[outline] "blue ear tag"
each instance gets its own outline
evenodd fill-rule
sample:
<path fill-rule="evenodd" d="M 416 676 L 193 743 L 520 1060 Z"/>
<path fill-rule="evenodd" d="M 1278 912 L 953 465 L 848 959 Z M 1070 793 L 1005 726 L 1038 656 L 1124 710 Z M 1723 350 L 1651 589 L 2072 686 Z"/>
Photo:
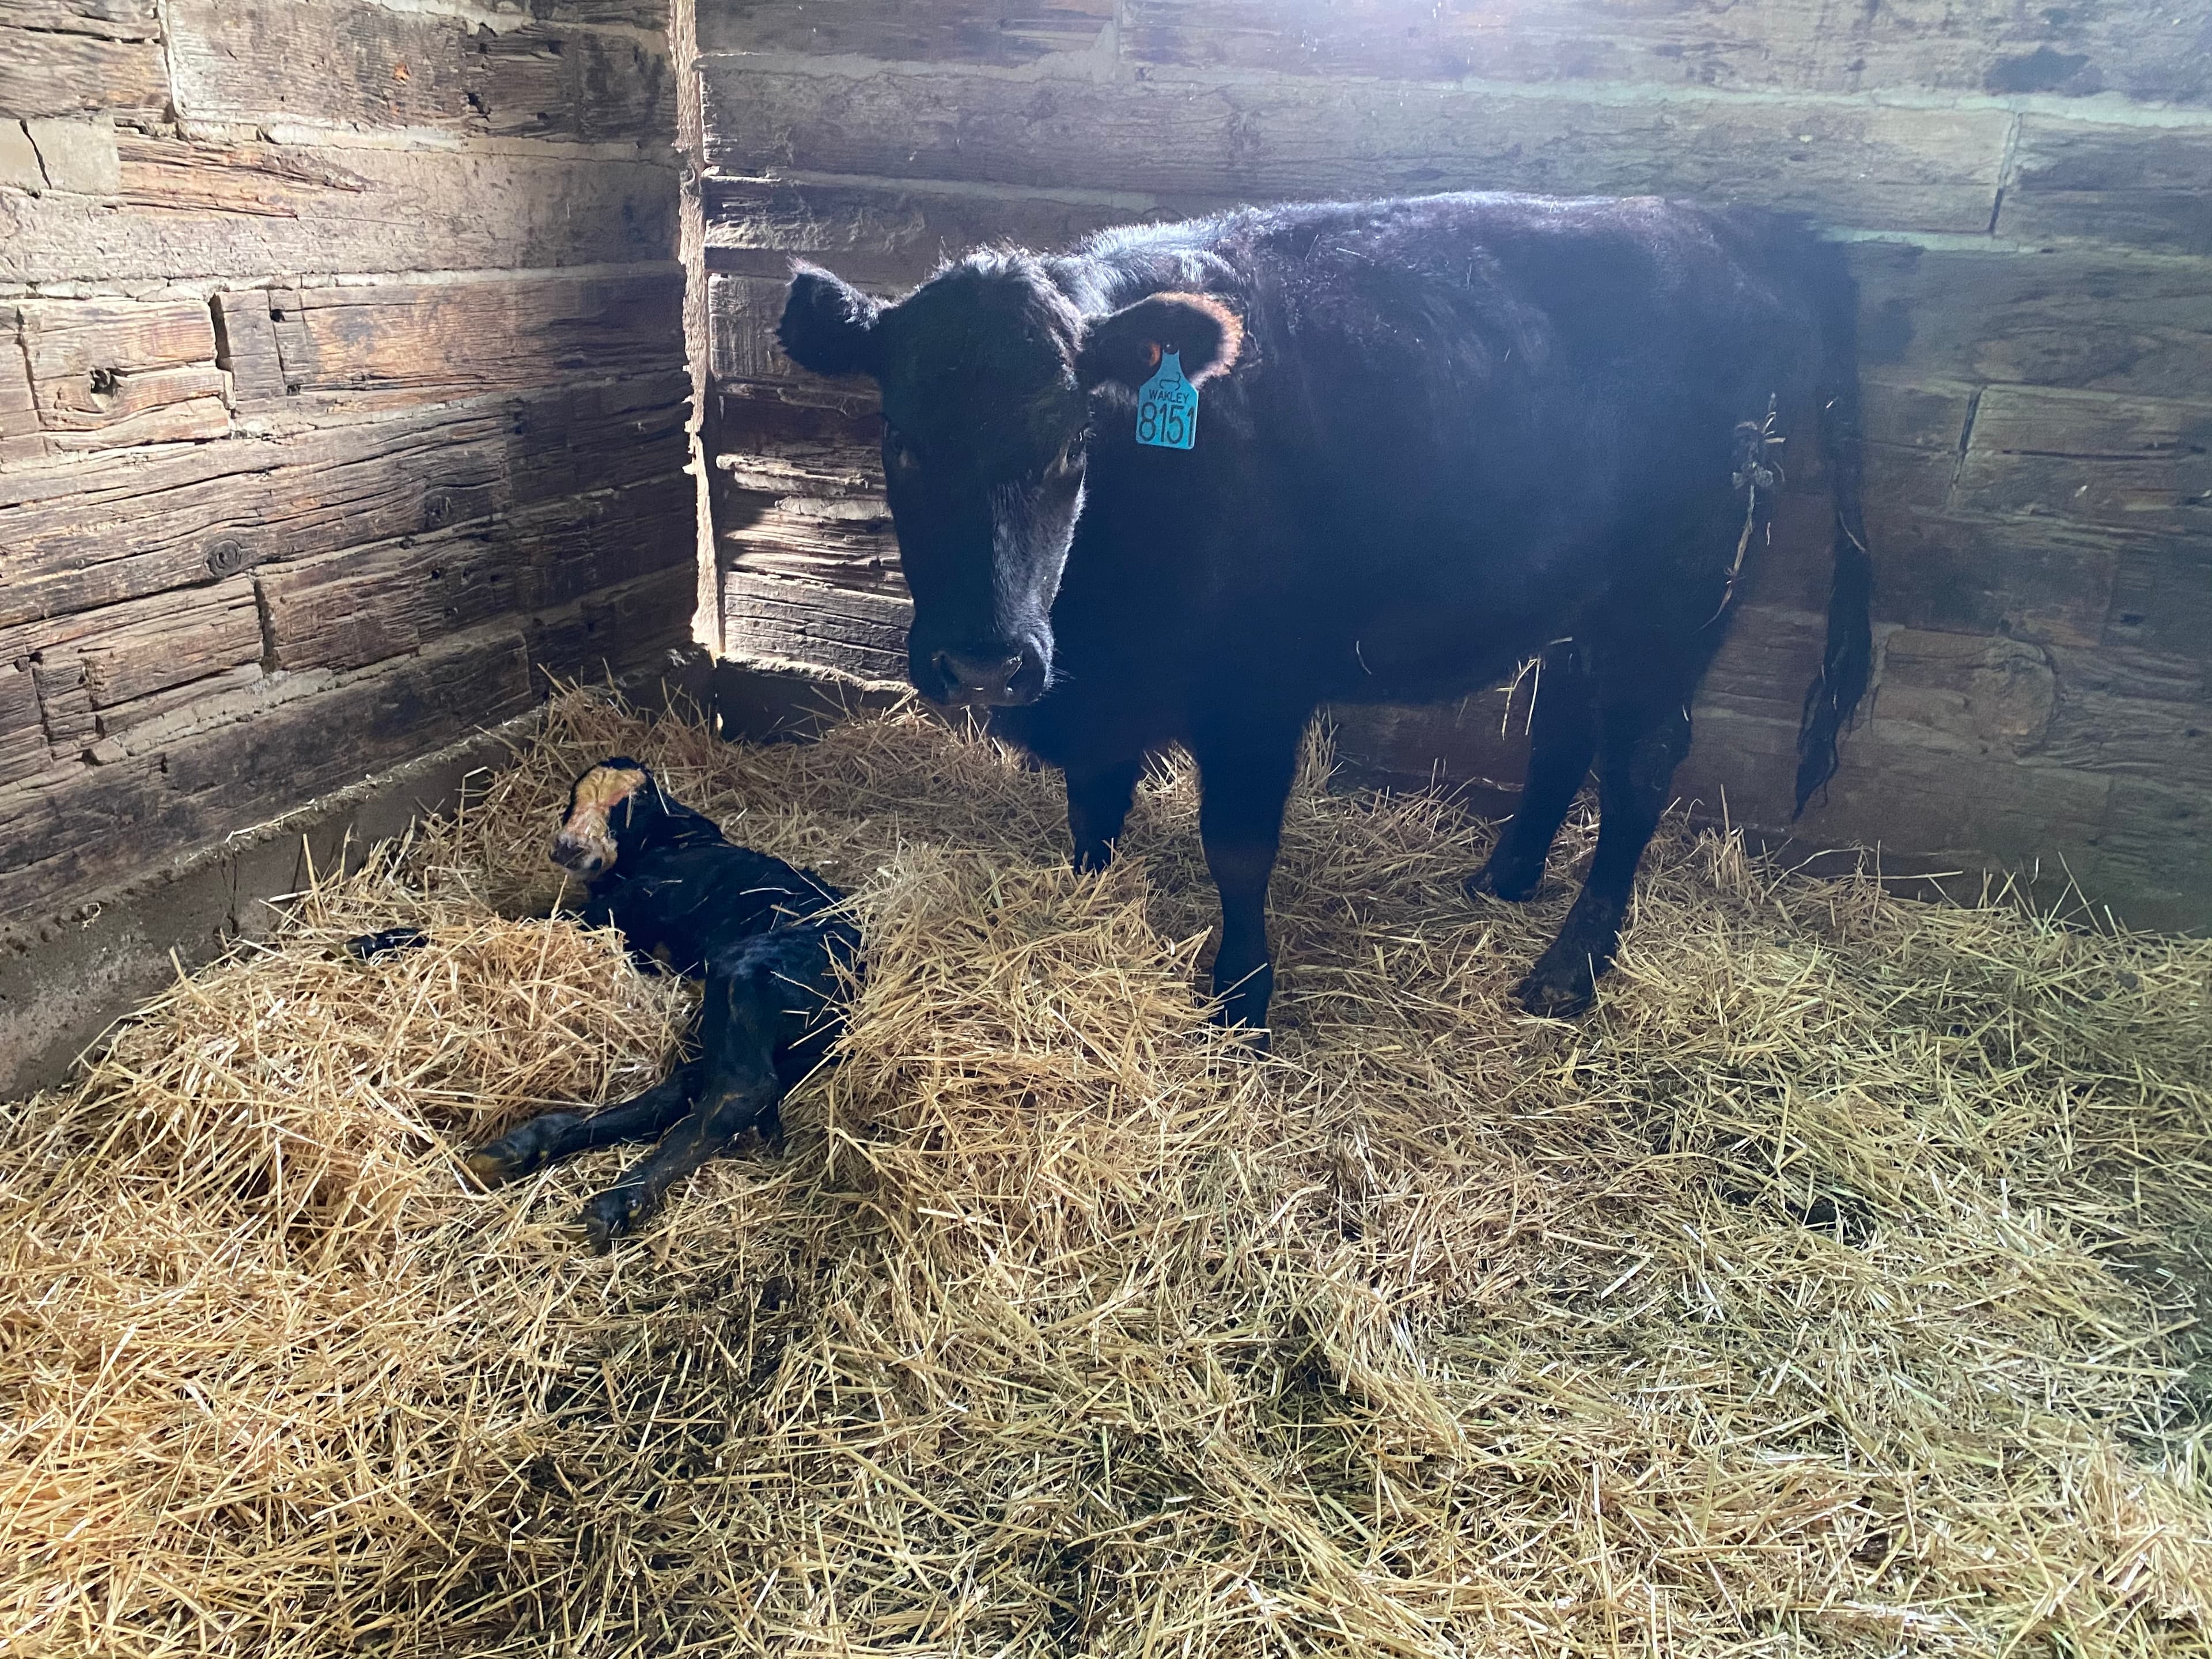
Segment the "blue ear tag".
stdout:
<path fill-rule="evenodd" d="M 1164 351 L 1158 369 L 1139 388 L 1136 437 L 1140 445 L 1187 450 L 1194 445 L 1197 390 L 1182 374 L 1178 352 Z"/>

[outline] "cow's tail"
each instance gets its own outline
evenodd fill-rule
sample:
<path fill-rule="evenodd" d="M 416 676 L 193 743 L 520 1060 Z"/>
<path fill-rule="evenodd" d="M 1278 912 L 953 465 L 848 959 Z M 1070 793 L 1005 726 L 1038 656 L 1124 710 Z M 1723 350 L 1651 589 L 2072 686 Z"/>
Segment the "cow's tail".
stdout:
<path fill-rule="evenodd" d="M 1873 646 L 1870 612 L 1874 572 L 1862 514 L 1863 431 L 1856 347 L 1856 289 L 1838 245 L 1822 241 L 1812 248 L 1823 351 L 1818 386 L 1822 452 L 1833 495 L 1832 570 L 1821 672 L 1805 695 L 1798 744 L 1794 819 L 1836 772 L 1839 739 L 1852 726 L 1872 673 Z"/>

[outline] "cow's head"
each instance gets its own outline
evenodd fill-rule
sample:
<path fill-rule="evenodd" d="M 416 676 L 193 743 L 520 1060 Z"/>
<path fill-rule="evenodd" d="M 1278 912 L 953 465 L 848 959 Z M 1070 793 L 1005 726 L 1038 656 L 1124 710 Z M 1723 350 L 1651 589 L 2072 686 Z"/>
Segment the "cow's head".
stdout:
<path fill-rule="evenodd" d="M 1163 292 L 1114 312 L 1088 316 L 1033 256 L 988 252 L 957 261 L 894 304 L 867 297 L 825 270 L 797 266 L 778 331 L 784 349 L 803 367 L 824 374 L 867 374 L 882 387 L 884 469 L 903 568 L 916 605 L 908 641 L 908 676 L 919 691 L 938 702 L 1006 707 L 1034 702 L 1052 683 L 1054 643 L 1048 619 L 1082 503 L 1093 392 L 1111 384 L 1133 389 L 1157 370 L 1164 350 L 1178 351 L 1185 374 L 1195 383 L 1234 366 L 1243 334 L 1236 314 L 1212 295 Z"/>

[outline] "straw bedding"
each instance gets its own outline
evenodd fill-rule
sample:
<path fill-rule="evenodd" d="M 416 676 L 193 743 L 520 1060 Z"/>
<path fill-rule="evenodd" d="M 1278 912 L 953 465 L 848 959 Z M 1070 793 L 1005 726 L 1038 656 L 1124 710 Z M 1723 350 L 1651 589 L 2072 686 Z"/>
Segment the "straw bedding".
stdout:
<path fill-rule="evenodd" d="M 1206 1026 L 1191 994 L 1211 913 L 1186 774 L 1149 780 L 1118 866 L 1096 879 L 1066 871 L 1056 781 L 911 715 L 855 721 L 817 745 L 749 749 L 579 696 L 469 811 L 304 896 L 277 939 L 177 984 L 78 1085 L 13 1109 L 0 1174 L 0 1650 L 11 1654 L 2145 1654 L 2204 1652 L 2212 1620 L 2212 1378 L 2194 1323 L 2212 1275 L 2212 945 L 2058 927 L 2008 908 L 1936 908 L 1774 871 L 1728 837 L 1663 832 L 1599 1012 L 1575 1026 L 1522 1018 L 1504 994 L 1560 917 L 1589 830 L 1570 831 L 1542 901 L 1526 910 L 1460 896 L 1490 832 L 1434 800 L 1325 793 L 1318 747 L 1292 808 L 1275 902 L 1284 963 L 1276 1056 L 1244 1060 Z M 680 1028 L 684 989 L 633 973 L 611 938 L 510 915 L 545 896 L 544 842 L 572 773 L 611 750 L 635 751 L 738 836 L 856 889 L 872 963 L 843 1065 L 793 1097 L 788 1149 L 712 1164 L 635 1243 L 593 1258 L 563 1228 L 630 1151 L 599 1153 L 490 1196 L 466 1190 L 451 1154 L 547 1103 L 605 1101 L 651 1081 Z M 429 947 L 360 967 L 336 948 L 351 931 L 405 922 L 434 929 Z"/>

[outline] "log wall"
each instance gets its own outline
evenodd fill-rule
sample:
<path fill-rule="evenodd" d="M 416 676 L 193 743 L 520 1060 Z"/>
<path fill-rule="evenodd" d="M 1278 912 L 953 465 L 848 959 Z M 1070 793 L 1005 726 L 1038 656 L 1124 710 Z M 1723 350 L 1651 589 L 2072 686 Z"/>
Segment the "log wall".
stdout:
<path fill-rule="evenodd" d="M 258 823 L 526 710 L 554 677 L 633 669 L 690 637 L 696 545 L 678 231 L 675 84 L 664 0 L 0 0 L 0 931 L 18 938 Z"/>
<path fill-rule="evenodd" d="M 787 258 L 805 253 L 882 292 L 913 283 L 945 253 L 992 237 L 1052 247 L 1106 223 L 1184 216 L 1241 202 L 1474 188 L 1680 194 L 1803 209 L 1850 241 L 1860 283 L 1871 432 L 1869 516 L 1880 571 L 1878 692 L 1826 805 L 1797 827 L 1813 841 L 1880 842 L 1895 860 L 2040 869 L 2143 925 L 2212 924 L 2212 0 L 2021 6 L 2010 0 L 698 0 L 714 520 L 725 650 L 896 678 L 906 605 L 882 500 L 867 388 L 807 380 L 769 340 Z M 1701 703 L 1684 793 L 1757 828 L 1786 824 L 1796 708 L 1814 666 L 1826 572 L 1819 501 L 1796 499 Z M 1447 709 L 1341 711 L 1344 744 L 1386 772 L 1513 780 L 1527 690 Z"/>

